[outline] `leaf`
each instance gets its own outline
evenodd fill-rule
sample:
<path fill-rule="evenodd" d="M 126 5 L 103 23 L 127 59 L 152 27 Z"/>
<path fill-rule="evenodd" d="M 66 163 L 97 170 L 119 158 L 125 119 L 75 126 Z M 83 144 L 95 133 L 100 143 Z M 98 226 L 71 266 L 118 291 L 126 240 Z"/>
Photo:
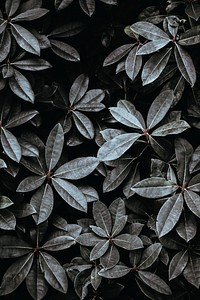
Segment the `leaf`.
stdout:
<path fill-rule="evenodd" d="M 2 34 L 0 40 L 0 62 L 2 62 L 8 55 L 10 51 L 11 43 L 11 37 L 8 30 L 5 30 Z"/>
<path fill-rule="evenodd" d="M 101 284 L 102 278 L 98 273 L 100 269 L 98 266 L 95 266 L 92 271 L 91 274 L 91 284 L 94 289 L 97 290 L 100 285 Z"/>
<path fill-rule="evenodd" d="M 52 67 L 52 65 L 47 61 L 43 59 L 26 59 L 22 60 L 16 61 L 10 64 L 18 68 L 29 71 L 39 71 L 47 69 Z"/>
<path fill-rule="evenodd" d="M 81 21 L 71 21 L 70 23 L 62 25 L 62 26 L 57 27 L 52 31 L 48 34 L 48 37 L 53 37 L 51 36 L 58 37 L 70 37 L 75 35 L 79 33 L 85 28 L 85 24 Z"/>
<path fill-rule="evenodd" d="M 138 236 L 130 234 L 125 234 L 127 233 L 119 235 L 118 236 L 112 239 L 112 240 L 114 243 L 116 245 L 122 248 L 131 251 L 129 250 L 134 250 L 138 249 L 143 248 L 143 244 L 141 240 Z"/>
<path fill-rule="evenodd" d="M 51 186 L 48 184 L 44 184 L 46 185 L 42 185 L 34 194 L 31 199 L 30 203 L 35 209 L 37 213 L 33 215 L 33 218 L 37 225 L 47 220 L 51 213 L 53 209 L 54 199 L 53 192 Z"/>
<path fill-rule="evenodd" d="M 198 289 L 200 285 L 200 278 L 199 261 L 199 256 L 194 255 L 190 255 L 188 261 L 187 265 L 184 270 L 183 273 L 183 275 L 187 281 Z"/>
<path fill-rule="evenodd" d="M 197 3 L 192 3 L 192 2 L 188 4 L 185 9 L 185 12 L 188 16 L 197 21 L 200 15 L 200 5 Z"/>
<path fill-rule="evenodd" d="M 29 254 L 20 258 L 16 261 L 8 268 L 3 277 L 0 290 L 0 296 L 6 295 L 12 292 L 21 284 L 28 274 L 32 265 L 33 261 L 34 254 L 32 253 Z"/>
<path fill-rule="evenodd" d="M 90 203 L 88 202 L 93 202 L 99 200 L 99 196 L 97 192 L 94 188 L 90 186 L 86 186 L 78 185 L 79 188 L 82 192 L 86 198 L 87 202 Z"/>
<path fill-rule="evenodd" d="M 0 209 L 3 209 L 8 207 L 12 205 L 13 203 L 8 197 L 4 196 L 0 196 Z"/>
<path fill-rule="evenodd" d="M 178 39 L 178 44 L 182 45 L 183 46 L 188 46 L 192 45 L 197 44 L 200 42 L 200 26 L 196 26 L 182 33 L 179 40 Z"/>
<path fill-rule="evenodd" d="M 106 238 L 107 238 L 107 234 L 104 229 L 103 229 L 100 227 L 92 225 L 89 226 L 95 234 L 101 237 Z"/>
<path fill-rule="evenodd" d="M 167 90 L 162 92 L 161 92 L 153 102 L 150 107 L 147 117 L 147 127 L 150 129 L 156 126 L 164 117 L 168 111 L 173 101 L 173 91 L 171 90 Z"/>
<path fill-rule="evenodd" d="M 58 178 L 52 178 L 52 183 L 57 192 L 62 198 L 65 201 L 71 206 L 81 211 L 87 212 L 87 201 L 84 195 L 76 186 L 69 182 L 65 180 Z"/>
<path fill-rule="evenodd" d="M 189 181 L 188 186 L 188 190 L 191 190 L 195 192 L 199 192 L 200 190 L 200 174 L 197 174 Z"/>
<path fill-rule="evenodd" d="M 3 258 L 13 258 L 22 256 L 32 251 L 32 247 L 29 244 L 22 240 L 14 236 L 8 235 L 1 235 L 0 244 L 0 257 Z"/>
<path fill-rule="evenodd" d="M 102 268 L 109 269 L 110 269 L 114 267 L 119 262 L 120 256 L 119 252 L 117 248 L 117 247 L 114 246 L 116 245 L 111 245 L 105 254 L 101 257 L 100 258 L 100 264 L 104 267 Z"/>
<path fill-rule="evenodd" d="M 119 223 L 118 222 L 118 218 L 120 218 L 126 216 L 126 209 L 124 200 L 120 198 L 115 199 L 111 204 L 110 203 L 109 210 L 112 218 L 113 224 L 114 222 L 114 228 L 115 226 L 115 222 Z"/>
<path fill-rule="evenodd" d="M 188 261 L 188 250 L 183 250 L 175 254 L 170 263 L 169 268 L 169 280 L 171 280 L 177 277 L 182 273 L 186 266 Z"/>
<path fill-rule="evenodd" d="M 79 4 L 82 9 L 87 15 L 91 17 L 95 10 L 95 0 L 79 0 Z"/>
<path fill-rule="evenodd" d="M 158 41 L 159 43 L 160 39 L 164 39 L 170 41 L 170 40 L 167 34 L 162 30 L 160 28 L 149 22 L 143 21 L 139 21 L 130 26 L 130 29 L 134 32 L 146 38 L 147 39 L 157 41 Z"/>
<path fill-rule="evenodd" d="M 49 171 L 53 169 L 54 169 L 60 158 L 62 151 L 64 143 L 64 133 L 61 125 L 59 123 L 54 126 L 49 135 L 46 143 L 45 152 L 45 159 L 47 168 Z"/>
<path fill-rule="evenodd" d="M 52 39 L 50 39 L 51 47 L 51 48 L 55 54 L 68 61 L 71 61 L 76 62 L 80 61 L 80 57 L 79 54 L 75 48 L 63 42 Z"/>
<path fill-rule="evenodd" d="M 3 148 L 5 152 L 8 156 L 9 157 L 13 160 L 17 162 L 19 162 L 21 158 L 21 149 L 19 144 L 16 138 L 11 132 L 6 129 L 2 127 L 1 128 L 1 143 Z"/>
<path fill-rule="evenodd" d="M 36 211 L 33 206 L 28 203 L 23 203 L 21 204 L 15 204 L 12 210 L 12 211 L 17 218 L 22 218 L 32 215 L 36 213 Z"/>
<path fill-rule="evenodd" d="M 200 168 L 200 163 L 199 159 L 200 151 L 200 146 L 198 146 L 193 153 L 191 159 L 189 163 L 189 172 L 192 173 L 199 170 Z"/>
<path fill-rule="evenodd" d="M 34 190 L 41 186 L 44 182 L 46 178 L 46 175 L 42 176 L 32 175 L 34 176 L 30 176 L 21 181 L 21 182 L 17 188 L 17 192 L 29 192 Z"/>
<path fill-rule="evenodd" d="M 10 211 L 6 209 L 4 209 L 0 211 L 0 228 L 4 230 L 15 230 L 16 224 L 16 219 L 13 213 Z"/>
<path fill-rule="evenodd" d="M 81 179 L 87 176 L 93 172 L 95 170 L 99 163 L 98 159 L 94 157 L 79 157 L 81 158 L 77 158 L 66 163 L 60 167 L 56 170 L 53 176 L 56 177 L 66 179 L 70 179 L 74 180 Z"/>
<path fill-rule="evenodd" d="M 52 287 L 60 292 L 65 293 L 67 292 L 68 286 L 68 282 L 66 274 L 64 270 L 58 261 L 53 257 L 47 253 L 43 252 L 40 252 L 40 256 L 39 257 L 40 261 L 40 265 L 43 273 L 46 280 Z"/>
<path fill-rule="evenodd" d="M 129 53 L 126 59 L 125 66 L 126 73 L 131 80 L 134 80 L 138 74 L 142 66 L 142 57 L 140 55 L 136 55 L 138 54 L 139 45 L 138 47 L 134 47 Z"/>
<path fill-rule="evenodd" d="M 162 248 L 162 244 L 160 243 L 154 243 L 145 249 L 142 254 L 142 259 L 141 257 L 140 264 L 136 267 L 140 270 L 144 270 L 148 268 L 157 260 L 159 255 L 161 252 Z"/>
<path fill-rule="evenodd" d="M 103 67 L 108 66 L 115 63 L 116 62 L 118 62 L 120 60 L 133 48 L 134 44 L 127 44 L 123 45 L 119 47 L 110 53 L 106 58 L 103 63 Z"/>
<path fill-rule="evenodd" d="M 91 247 L 95 246 L 98 242 L 102 241 L 102 237 L 100 237 L 96 235 L 93 233 L 85 233 L 83 234 L 82 234 L 76 238 L 76 241 L 80 244 L 85 246 L 89 246 Z"/>
<path fill-rule="evenodd" d="M 105 105 L 101 103 L 100 103 L 105 97 L 105 91 L 104 91 L 101 89 L 92 89 L 85 93 L 85 94 L 74 107 L 74 108 L 82 111 L 93 112 L 97 112 L 105 108 Z"/>
<path fill-rule="evenodd" d="M 167 124 L 161 126 L 156 129 L 152 132 L 152 136 L 164 136 L 173 134 L 177 134 L 181 133 L 189 128 L 190 128 L 190 126 L 186 121 L 182 120 L 178 121 L 173 121 Z"/>
<path fill-rule="evenodd" d="M 27 122 L 32 119 L 32 118 L 38 114 L 38 111 L 34 110 L 30 110 L 28 111 L 23 111 L 21 112 L 9 119 L 4 127 L 7 128 L 11 128 L 22 125 L 23 124 Z"/>
<path fill-rule="evenodd" d="M 151 83 L 157 79 L 160 75 L 166 66 L 168 62 L 171 55 L 172 49 L 173 48 L 166 48 L 157 53 L 154 54 L 145 64 L 142 71 L 142 81 L 143 85 L 146 85 Z"/>
<path fill-rule="evenodd" d="M 76 292 L 76 293 L 79 297 L 79 299 L 85 299 L 88 293 L 88 287 L 91 282 L 90 283 L 91 277 L 91 271 L 87 269 L 85 269 L 77 274 L 74 279 L 74 288 Z"/>
<path fill-rule="evenodd" d="M 93 139 L 94 137 L 94 127 L 92 123 L 88 117 L 80 112 L 76 111 L 73 111 L 73 118 L 76 126 L 78 130 L 85 138 L 89 139 Z"/>
<path fill-rule="evenodd" d="M 189 162 L 191 159 L 193 151 L 193 148 L 189 142 L 185 139 L 181 138 L 177 138 L 175 141 L 175 150 L 177 162 L 177 174 L 181 185 L 187 184 L 190 177 L 189 172 Z"/>
<path fill-rule="evenodd" d="M 176 227 L 176 230 L 180 237 L 184 239 L 187 243 L 192 239 L 193 239 L 196 234 L 197 230 L 197 223 L 195 218 L 193 214 L 189 212 L 185 213 L 185 211 L 183 211 L 183 216 L 182 218 Z"/>
<path fill-rule="evenodd" d="M 124 109 L 119 107 L 111 107 L 110 110 L 111 113 L 114 118 L 119 122 L 125 125 L 135 129 L 139 129 L 144 130 L 143 126 L 137 118 L 136 116 L 128 112 Z"/>
<path fill-rule="evenodd" d="M 69 93 L 69 101 L 71 105 L 73 105 L 77 103 L 85 94 L 88 88 L 89 82 L 89 78 L 85 74 L 81 74 L 76 78 L 71 87 Z"/>
<path fill-rule="evenodd" d="M 110 5 L 117 5 L 117 0 L 100 0 L 100 1 Z"/>
<path fill-rule="evenodd" d="M 152 178 L 147 178 L 135 184 L 131 189 L 139 195 L 143 197 L 150 198 L 158 198 L 166 196 L 173 193 L 174 192 L 178 189 L 178 186 L 175 185 L 169 181 L 164 178 L 160 177 L 150 177 Z"/>
<path fill-rule="evenodd" d="M 55 6 L 56 10 L 61 10 L 65 8 L 70 5 L 73 1 L 74 0 L 55 0 Z"/>
<path fill-rule="evenodd" d="M 44 277 L 40 267 L 38 259 L 36 261 L 36 258 L 29 273 L 26 278 L 26 282 L 27 290 L 34 300 L 42 300 L 42 299 L 46 294 L 48 290 L 48 285 Z"/>
<path fill-rule="evenodd" d="M 111 279 L 115 278 L 119 278 L 124 276 L 128 274 L 131 270 L 131 268 L 121 265 L 117 265 L 112 268 L 110 269 L 101 269 L 98 274 L 103 277 Z"/>
<path fill-rule="evenodd" d="M 160 278 L 160 277 L 153 273 L 145 271 L 139 271 L 138 274 L 140 278 L 143 282 L 154 290 L 155 290 L 160 293 L 166 295 L 171 295 L 172 293 L 170 288 L 165 282 L 165 281 Z"/>
<path fill-rule="evenodd" d="M 182 194 L 175 194 L 166 201 L 161 208 L 158 214 L 156 224 L 156 228 L 158 232 L 158 236 L 161 237 L 163 236 L 172 230 L 178 221 L 180 217 L 183 207 L 184 200 Z"/>
<path fill-rule="evenodd" d="M 11 28 L 11 32 L 14 37 L 16 41 L 22 49 L 26 50 L 26 51 L 36 55 L 40 55 L 40 48 L 38 40 L 37 40 L 33 34 L 23 27 L 19 25 L 15 24 L 12 24 Z"/>
<path fill-rule="evenodd" d="M 47 251 L 59 251 L 64 250 L 70 247 L 75 244 L 75 241 L 73 237 L 66 235 L 61 235 L 48 240 L 44 245 L 43 243 L 42 249 L 46 250 Z"/>
<path fill-rule="evenodd" d="M 9 85 L 14 94 L 15 94 L 22 99 L 29 102 L 34 103 L 35 96 L 33 91 L 31 85 L 24 75 L 22 75 L 19 71 L 15 70 L 14 70 L 14 76 L 9 79 Z"/>
<path fill-rule="evenodd" d="M 111 232 L 112 224 L 111 216 L 109 211 L 105 204 L 99 201 L 93 203 L 93 215 L 96 225 L 101 228 L 106 232 L 107 236 L 109 236 Z"/>
<path fill-rule="evenodd" d="M 17 15 L 13 18 L 12 17 L 12 22 L 26 21 L 30 21 L 40 18 L 49 12 L 49 10 L 48 9 L 40 8 L 34 8 L 29 10 L 28 10 Z"/>
<path fill-rule="evenodd" d="M 195 67 L 191 58 L 187 51 L 176 43 L 176 47 L 174 49 L 174 53 L 178 68 L 182 75 L 189 84 L 193 87 L 196 81 L 196 72 Z"/>
<path fill-rule="evenodd" d="M 90 260 L 93 261 L 99 258 L 105 254 L 105 253 L 108 249 L 109 245 L 109 240 L 107 239 L 105 239 L 101 241 L 96 244 L 92 250 L 90 254 Z"/>
<path fill-rule="evenodd" d="M 128 216 L 123 216 L 119 217 L 116 217 L 115 222 L 112 229 L 112 236 L 114 237 L 120 233 L 124 228 L 126 224 Z"/>
<path fill-rule="evenodd" d="M 7 0 L 5 3 L 5 8 L 6 14 L 10 17 L 15 14 L 15 13 L 19 7 L 20 3 L 20 0 Z"/>
<path fill-rule="evenodd" d="M 111 140 L 104 143 L 102 147 L 99 150 L 97 154 L 97 158 L 101 161 L 107 161 L 114 160 L 118 158 L 124 154 L 135 142 L 141 135 L 142 134 L 134 133 L 126 133 L 117 136 Z"/>
<path fill-rule="evenodd" d="M 196 193 L 192 191 L 188 190 L 187 189 L 184 193 L 184 198 L 186 203 L 188 207 L 196 216 L 200 218 L 200 196 Z"/>
<path fill-rule="evenodd" d="M 137 55 L 143 55 L 150 54 L 156 52 L 161 49 L 165 46 L 170 42 L 170 40 L 164 39 L 160 39 L 158 40 L 157 40 L 153 41 L 155 40 L 146 43 L 140 47 L 137 53 Z"/>

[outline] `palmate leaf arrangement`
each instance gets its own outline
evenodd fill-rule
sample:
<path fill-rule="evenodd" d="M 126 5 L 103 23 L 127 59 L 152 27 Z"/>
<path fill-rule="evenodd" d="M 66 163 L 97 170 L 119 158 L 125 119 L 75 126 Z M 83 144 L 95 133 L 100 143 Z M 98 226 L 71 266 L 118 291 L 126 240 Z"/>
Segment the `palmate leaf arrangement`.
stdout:
<path fill-rule="evenodd" d="M 139 299 L 161 300 L 166 299 L 200 299 L 200 245 L 199 238 L 200 198 L 200 150 L 199 141 L 200 119 L 199 60 L 200 26 L 200 4 L 197 0 L 164 1 L 160 7 L 156 1 L 153 7 L 144 2 L 143 9 L 128 23 L 118 17 L 124 9 L 127 14 L 132 4 L 118 0 L 49 0 L 5 0 L 0 3 L 0 64 L 1 71 L 0 88 L 1 92 L 0 137 L 1 142 L 0 175 L 1 190 L 0 197 L 0 253 L 1 265 L 0 298 L 12 296 L 15 300 L 21 287 L 27 298 L 38 300 L 45 299 Z M 107 22 L 98 17 L 106 14 Z M 97 52 L 97 58 L 93 56 L 93 46 Z M 81 44 L 83 40 L 87 40 L 87 46 Z"/>

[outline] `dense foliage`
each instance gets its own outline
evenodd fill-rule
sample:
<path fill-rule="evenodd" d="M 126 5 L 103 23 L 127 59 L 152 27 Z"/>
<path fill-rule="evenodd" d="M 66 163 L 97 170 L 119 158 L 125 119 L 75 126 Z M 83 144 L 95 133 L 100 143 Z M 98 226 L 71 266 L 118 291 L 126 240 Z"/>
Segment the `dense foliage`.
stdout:
<path fill-rule="evenodd" d="M 142 0 L 1 0 L 0 5 L 0 139 L 1 143 L 0 176 L 0 299 L 16 299 L 20 297 L 37 300 L 119 299 L 134 300 L 143 299 L 162 300 L 166 299 L 195 300 L 200 299 L 200 220 L 200 55 L 200 4 L 198 0 Z"/>

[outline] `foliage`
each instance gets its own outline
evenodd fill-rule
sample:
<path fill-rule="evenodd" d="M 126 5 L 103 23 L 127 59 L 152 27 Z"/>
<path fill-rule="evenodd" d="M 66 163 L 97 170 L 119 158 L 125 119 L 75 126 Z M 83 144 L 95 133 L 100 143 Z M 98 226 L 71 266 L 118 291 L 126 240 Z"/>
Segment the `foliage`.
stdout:
<path fill-rule="evenodd" d="M 157 300 L 174 299 L 200 299 L 200 245 L 198 237 L 200 228 L 200 147 L 199 143 L 200 115 L 199 47 L 200 41 L 200 4 L 198 0 L 147 1 L 115 0 L 4 0 L 0 2 L 0 96 L 0 145 L 1 149 L 0 166 L 0 299 L 15 299 L 21 296 L 27 299 L 43 300 L 60 299 L 106 299 L 148 299 Z"/>

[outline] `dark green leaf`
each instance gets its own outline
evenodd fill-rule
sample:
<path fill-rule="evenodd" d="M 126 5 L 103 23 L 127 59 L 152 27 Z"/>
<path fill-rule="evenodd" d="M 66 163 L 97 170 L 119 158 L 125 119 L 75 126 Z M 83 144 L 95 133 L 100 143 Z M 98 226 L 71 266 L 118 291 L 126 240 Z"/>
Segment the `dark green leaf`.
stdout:
<path fill-rule="evenodd" d="M 70 37 L 75 35 L 81 32 L 85 27 L 84 23 L 81 21 L 73 21 L 69 23 L 56 28 L 48 34 L 48 37 L 54 36 L 55 37 Z"/>

